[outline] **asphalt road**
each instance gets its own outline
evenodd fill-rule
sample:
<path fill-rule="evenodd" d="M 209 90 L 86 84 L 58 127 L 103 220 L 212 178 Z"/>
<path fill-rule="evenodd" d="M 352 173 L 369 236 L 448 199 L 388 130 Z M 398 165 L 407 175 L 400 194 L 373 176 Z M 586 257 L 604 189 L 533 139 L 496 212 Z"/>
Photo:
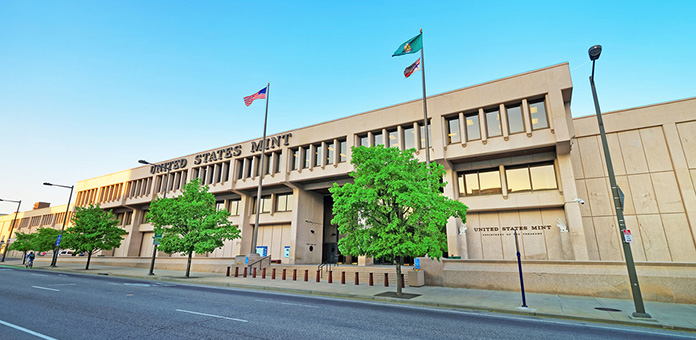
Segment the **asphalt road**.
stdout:
<path fill-rule="evenodd" d="M 193 285 L 187 285 L 103 276 L 82 275 L 32 270 L 0 268 L 0 295 L 2 299 L 0 311 L 0 339 L 268 339 L 573 339 L 696 339 L 695 334 L 644 328 L 638 328 L 457 310 L 417 307 L 405 305 L 238 289 Z"/>

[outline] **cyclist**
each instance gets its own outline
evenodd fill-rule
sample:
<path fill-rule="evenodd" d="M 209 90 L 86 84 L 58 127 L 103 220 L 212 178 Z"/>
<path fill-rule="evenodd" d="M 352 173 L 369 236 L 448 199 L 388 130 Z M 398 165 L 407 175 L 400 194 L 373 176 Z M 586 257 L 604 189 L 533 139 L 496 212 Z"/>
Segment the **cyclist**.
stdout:
<path fill-rule="evenodd" d="M 33 252 L 30 252 L 26 257 L 25 267 L 28 268 L 32 268 L 33 266 L 33 262 L 35 258 L 35 256 Z"/>

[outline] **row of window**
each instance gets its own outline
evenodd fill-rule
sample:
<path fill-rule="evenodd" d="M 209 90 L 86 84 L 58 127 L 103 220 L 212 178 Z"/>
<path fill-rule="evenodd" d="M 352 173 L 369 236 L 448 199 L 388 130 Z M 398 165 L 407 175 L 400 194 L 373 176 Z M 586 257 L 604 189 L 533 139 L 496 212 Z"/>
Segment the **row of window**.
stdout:
<path fill-rule="evenodd" d="M 557 189 L 557 181 L 553 162 L 545 162 L 532 164 L 511 166 L 501 166 L 500 168 L 479 170 L 460 173 L 458 175 L 459 190 L 460 196 L 499 194 L 503 193 L 503 187 L 500 174 L 504 174 L 505 178 L 506 189 L 508 193 L 513 192 L 535 191 Z"/>
<path fill-rule="evenodd" d="M 426 145 L 425 140 L 425 131 L 422 123 L 415 122 L 411 124 L 388 129 L 384 129 L 370 132 L 366 134 L 358 135 L 359 143 L 360 146 L 368 146 L 383 145 L 386 147 L 395 147 L 403 150 L 410 149 L 425 149 Z M 432 146 L 431 127 L 430 122 L 428 125 L 428 144 Z M 403 143 L 403 147 L 399 145 L 400 141 Z M 420 141 L 417 147 L 416 141 Z"/>
<path fill-rule="evenodd" d="M 509 134 L 521 133 L 525 131 L 525 125 L 529 125 L 533 131 L 549 127 L 546 111 L 546 107 L 544 99 L 540 99 L 533 101 L 523 101 L 519 103 L 507 105 L 500 105 L 498 108 L 487 110 L 482 109 L 476 112 L 464 113 L 463 116 L 465 124 L 463 130 L 460 126 L 460 117 L 457 116 L 445 119 L 448 131 L 448 144 L 459 143 L 463 140 L 470 141 L 478 140 L 482 139 L 481 120 L 485 127 L 484 131 L 488 138 L 502 136 L 503 132 L 501 120 L 501 112 L 505 115 L 507 122 L 506 128 Z M 527 115 L 528 110 L 529 121 L 526 119 Z"/>
<path fill-rule="evenodd" d="M 43 226 L 55 224 L 62 224 L 65 216 L 65 212 L 60 213 L 52 214 L 22 218 L 18 220 L 16 227 L 19 228 Z M 70 212 L 68 216 L 68 223 L 73 216 L 73 212 Z"/>
<path fill-rule="evenodd" d="M 295 170 L 306 169 L 316 167 L 322 167 L 328 165 L 347 162 L 347 143 L 345 139 L 341 139 L 339 140 L 332 140 L 291 149 L 290 150 L 291 161 L 290 166 L 290 170 Z"/>
<path fill-rule="evenodd" d="M 287 212 L 292 211 L 293 201 L 293 197 L 292 193 L 285 193 L 283 194 L 264 195 L 261 199 L 261 206 L 260 213 L 264 214 L 265 213 L 278 212 Z M 226 201 L 216 201 L 216 209 L 219 210 L 227 209 L 231 216 L 239 216 L 240 214 L 241 199 L 234 199 Z M 251 214 L 255 214 L 257 202 L 255 197 L 252 199 Z"/>

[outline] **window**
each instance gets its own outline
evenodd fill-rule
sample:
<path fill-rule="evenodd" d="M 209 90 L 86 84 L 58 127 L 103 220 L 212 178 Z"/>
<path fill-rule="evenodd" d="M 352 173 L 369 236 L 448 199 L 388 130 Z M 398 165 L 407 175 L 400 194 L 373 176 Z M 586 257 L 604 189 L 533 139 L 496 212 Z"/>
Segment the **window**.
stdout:
<path fill-rule="evenodd" d="M 528 165 L 523 167 L 510 167 L 505 169 L 506 174 L 508 191 L 510 192 L 531 191 L 531 182 L 529 174 Z"/>
<path fill-rule="evenodd" d="M 478 113 L 473 115 L 465 116 L 466 125 L 467 141 L 477 140 L 481 139 L 479 120 Z"/>
<path fill-rule="evenodd" d="M 319 145 L 315 145 L 315 151 L 314 166 L 322 166 L 322 159 L 323 149 L 321 144 L 317 144 Z"/>
<path fill-rule="evenodd" d="M 264 164 L 263 167 L 263 175 L 270 174 L 271 164 L 271 154 L 264 154 L 266 155 L 262 155 Z"/>
<path fill-rule="evenodd" d="M 499 111 L 497 110 L 485 112 L 485 116 L 487 129 L 487 133 L 488 137 L 492 137 L 501 136 L 502 134 Z"/>
<path fill-rule="evenodd" d="M 521 107 L 518 105 L 514 106 L 506 107 L 507 114 L 509 131 L 511 134 L 520 132 L 524 131 L 524 126 L 522 112 Z"/>
<path fill-rule="evenodd" d="M 447 119 L 448 133 L 448 144 L 459 143 L 461 142 L 459 123 L 459 119 L 457 118 L 449 118 L 451 119 Z"/>
<path fill-rule="evenodd" d="M 275 162 L 274 173 L 279 173 L 281 172 L 282 156 L 282 152 L 275 152 L 274 155 Z"/>
<path fill-rule="evenodd" d="M 230 200 L 229 202 L 228 211 L 230 212 L 231 216 L 239 216 L 239 209 L 241 200 L 240 199 L 236 199 L 234 200 Z"/>
<path fill-rule="evenodd" d="M 549 127 L 548 126 L 544 100 L 543 99 L 529 103 L 530 114 L 532 122 L 532 129 L 534 130 L 541 129 Z"/>
<path fill-rule="evenodd" d="M 510 192 L 533 191 L 555 189 L 557 189 L 557 184 L 553 162 L 546 162 L 537 164 L 518 166 L 506 168 L 506 174 L 508 189 Z"/>
<path fill-rule="evenodd" d="M 367 135 L 366 135 L 358 137 L 360 138 L 360 146 L 370 147 L 369 146 L 369 140 Z"/>
<path fill-rule="evenodd" d="M 290 192 L 290 194 L 280 194 L 276 195 L 276 207 L 275 211 L 279 212 L 283 212 L 292 211 L 293 200 L 293 196 Z"/>
<path fill-rule="evenodd" d="M 141 222 L 140 222 L 141 224 L 146 223 L 149 212 L 149 210 L 144 210 L 142 213 L 141 218 Z"/>
<path fill-rule="evenodd" d="M 132 212 L 126 212 L 125 214 L 124 225 L 130 225 L 132 221 Z"/>
<path fill-rule="evenodd" d="M 270 213 L 271 211 L 271 197 L 272 196 L 268 195 L 266 196 L 262 196 L 261 203 L 261 208 L 260 213 Z M 252 214 L 256 214 L 256 208 L 257 204 L 256 197 L 254 197 L 253 202 L 252 210 Z"/>
<path fill-rule="evenodd" d="M 225 209 L 225 206 L 224 201 L 216 201 L 215 207 L 217 212 Z"/>
<path fill-rule="evenodd" d="M 242 179 L 244 174 L 244 167 L 243 169 L 244 164 L 243 160 L 238 160 L 236 161 L 237 171 L 237 179 Z"/>
<path fill-rule="evenodd" d="M 299 170 L 300 160 L 299 150 L 297 149 L 292 149 L 291 152 L 292 161 L 291 166 L 292 166 L 291 170 Z"/>
<path fill-rule="evenodd" d="M 327 143 L 327 147 L 326 162 L 327 165 L 333 164 L 334 160 L 335 149 L 335 145 L 332 141 L 331 143 Z"/>
<path fill-rule="evenodd" d="M 426 147 L 425 137 L 426 135 L 423 126 L 419 124 L 421 136 L 420 145 L 421 143 L 421 149 L 425 149 Z M 432 146 L 431 124 L 428 121 L 428 145 Z"/>
<path fill-rule="evenodd" d="M 339 155 L 340 155 L 339 159 L 339 163 L 341 163 L 346 162 L 347 158 L 347 144 L 345 140 L 343 140 L 339 142 L 340 146 L 340 151 Z"/>
<path fill-rule="evenodd" d="M 397 148 L 399 147 L 398 142 L 398 130 L 388 131 L 388 147 L 392 147 Z"/>
<path fill-rule="evenodd" d="M 405 149 L 409 149 L 416 148 L 415 143 L 415 132 L 414 128 L 411 126 L 403 129 L 404 137 L 404 145 Z"/>
<path fill-rule="evenodd" d="M 311 156 L 310 147 L 308 146 L 304 148 L 304 162 L 303 167 L 304 169 L 309 168 L 310 168 L 310 164 Z"/>
<path fill-rule="evenodd" d="M 374 133 L 373 135 L 374 141 L 373 145 L 384 145 L 383 136 L 381 132 L 377 133 Z"/>
<path fill-rule="evenodd" d="M 487 170 L 481 170 L 460 174 L 458 178 L 460 195 L 477 195 L 498 194 L 502 193 L 502 188 L 500 178 L 500 173 L 498 169 L 491 169 Z"/>

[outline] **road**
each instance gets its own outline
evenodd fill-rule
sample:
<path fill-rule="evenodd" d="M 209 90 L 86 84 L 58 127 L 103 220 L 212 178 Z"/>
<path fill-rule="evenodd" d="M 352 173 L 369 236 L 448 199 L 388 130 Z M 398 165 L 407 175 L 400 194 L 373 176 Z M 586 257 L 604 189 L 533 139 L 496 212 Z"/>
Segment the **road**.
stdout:
<path fill-rule="evenodd" d="M 2 301 L 0 312 L 0 339 L 296 339 L 573 339 L 696 339 L 694 334 L 646 328 L 636 328 L 480 312 L 420 307 L 397 304 L 268 292 L 100 276 L 19 269 L 0 268 L 0 294 Z"/>

